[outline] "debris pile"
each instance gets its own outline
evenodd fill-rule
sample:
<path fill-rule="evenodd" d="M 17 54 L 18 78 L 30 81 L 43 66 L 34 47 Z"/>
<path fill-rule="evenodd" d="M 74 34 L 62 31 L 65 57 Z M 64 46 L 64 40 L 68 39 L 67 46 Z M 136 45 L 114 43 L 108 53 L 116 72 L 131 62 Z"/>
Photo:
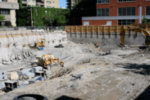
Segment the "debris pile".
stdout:
<path fill-rule="evenodd" d="M 35 66 L 30 68 L 23 68 L 19 70 L 8 72 L 0 72 L 1 75 L 0 80 L 0 89 L 6 91 L 10 91 L 16 88 L 20 88 L 36 82 L 37 81 L 41 81 L 52 78 L 57 76 L 58 77 L 62 75 L 67 72 L 69 71 L 67 70 L 62 70 L 62 72 L 52 75 L 51 71 L 51 67 L 55 65 L 57 63 L 59 63 L 61 67 L 64 67 L 64 63 L 63 61 L 59 61 L 59 59 L 56 59 L 53 55 L 47 54 L 43 55 L 40 59 L 41 60 L 38 60 L 36 68 Z M 39 66 L 40 65 L 42 66 Z"/>

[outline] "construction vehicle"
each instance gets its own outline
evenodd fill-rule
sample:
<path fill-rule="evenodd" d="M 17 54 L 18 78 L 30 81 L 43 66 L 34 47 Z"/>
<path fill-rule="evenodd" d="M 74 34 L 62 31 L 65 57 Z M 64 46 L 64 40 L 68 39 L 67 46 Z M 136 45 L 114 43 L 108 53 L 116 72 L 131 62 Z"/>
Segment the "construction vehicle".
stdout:
<path fill-rule="evenodd" d="M 148 46 L 150 45 L 150 33 L 148 29 L 145 25 L 139 24 L 140 25 L 135 25 L 132 30 L 136 32 L 140 32 L 144 35 L 145 39 L 145 45 Z"/>
<path fill-rule="evenodd" d="M 121 25 L 115 26 L 66 26 L 65 31 L 66 29 L 66 32 L 70 34 L 71 37 L 73 33 L 74 34 L 77 35 L 77 33 L 81 33 L 80 34 L 82 37 L 82 33 L 86 33 L 85 36 L 90 35 L 91 35 L 92 38 L 93 35 L 97 35 L 97 39 L 100 35 L 102 35 L 104 39 L 105 34 L 106 36 L 108 35 L 109 37 L 115 33 L 116 38 L 119 32 L 121 43 L 120 47 L 121 46 L 124 46 L 125 44 L 125 36 L 126 34 L 124 33 L 129 32 L 129 33 L 132 32 L 139 32 L 143 34 L 145 38 L 145 47 L 149 46 L 150 42 L 150 24 L 134 24 L 132 25 L 123 25 L 119 26 Z M 94 45 L 97 47 L 98 47 L 98 45 Z M 90 33 L 92 34 L 89 34 Z"/>
<path fill-rule="evenodd" d="M 142 33 L 145 39 L 145 46 L 149 46 L 150 44 L 150 33 L 147 27 L 145 26 L 147 25 L 141 24 L 135 24 L 137 25 L 133 25 L 126 27 L 128 28 L 122 28 L 121 35 L 120 34 L 121 38 L 121 44 L 124 45 L 125 43 L 125 32 L 130 30 L 134 32 L 138 32 Z"/>
<path fill-rule="evenodd" d="M 45 48 L 45 39 L 41 39 L 41 41 L 37 41 L 35 44 L 35 47 L 39 49 L 43 48 L 44 46 Z"/>
<path fill-rule="evenodd" d="M 47 66 L 50 65 L 56 64 L 60 64 L 61 67 L 64 67 L 64 62 L 59 60 L 60 59 L 56 59 L 53 55 L 49 54 L 46 54 L 44 55 L 40 58 L 38 58 L 38 63 L 41 67 L 42 66 L 47 69 Z"/>

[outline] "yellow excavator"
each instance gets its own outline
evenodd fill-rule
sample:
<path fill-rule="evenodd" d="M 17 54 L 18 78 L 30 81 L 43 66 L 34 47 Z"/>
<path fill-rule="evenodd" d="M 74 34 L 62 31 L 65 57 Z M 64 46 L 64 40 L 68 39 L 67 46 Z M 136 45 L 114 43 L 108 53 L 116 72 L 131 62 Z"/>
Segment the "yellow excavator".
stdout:
<path fill-rule="evenodd" d="M 128 26 L 128 28 L 122 28 L 121 35 L 120 33 L 121 39 L 121 44 L 124 45 L 125 43 L 125 32 L 129 30 L 131 30 L 135 32 L 139 32 L 142 33 L 145 39 L 145 46 L 150 46 L 150 32 L 146 26 L 146 25 L 141 24 L 138 24 L 134 25 Z"/>
<path fill-rule="evenodd" d="M 45 54 L 40 58 L 38 60 L 38 64 L 42 66 L 46 69 L 47 69 L 48 65 L 56 64 L 60 64 L 61 67 L 64 67 L 64 62 L 59 60 L 60 59 L 56 59 L 53 55 L 49 54 Z"/>
<path fill-rule="evenodd" d="M 41 41 L 37 41 L 35 44 L 35 47 L 39 49 L 43 48 L 44 46 L 45 48 L 45 39 L 41 39 Z"/>

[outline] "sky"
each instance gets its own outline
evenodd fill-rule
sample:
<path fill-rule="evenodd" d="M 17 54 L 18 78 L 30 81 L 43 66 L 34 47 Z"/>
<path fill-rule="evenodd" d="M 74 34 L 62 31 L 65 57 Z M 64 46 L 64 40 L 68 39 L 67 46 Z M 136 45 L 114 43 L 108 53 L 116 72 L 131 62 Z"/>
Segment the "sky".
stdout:
<path fill-rule="evenodd" d="M 66 8 L 66 0 L 59 0 L 60 4 L 60 8 Z"/>

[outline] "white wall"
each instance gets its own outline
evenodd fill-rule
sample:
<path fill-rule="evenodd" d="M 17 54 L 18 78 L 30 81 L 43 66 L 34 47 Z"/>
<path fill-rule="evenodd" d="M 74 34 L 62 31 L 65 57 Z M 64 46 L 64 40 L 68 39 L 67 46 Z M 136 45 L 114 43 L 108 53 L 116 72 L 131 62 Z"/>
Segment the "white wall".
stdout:
<path fill-rule="evenodd" d="M 2 37 L 2 34 L 0 37 L 0 45 L 1 43 L 0 50 L 0 63 L 3 60 L 9 60 L 14 53 L 14 50 L 22 50 L 24 47 L 25 45 L 28 49 L 29 45 L 33 45 L 36 43 L 34 42 L 41 41 L 43 39 L 45 39 L 46 46 L 54 46 L 59 44 L 63 44 L 67 43 L 67 36 L 66 32 L 60 31 L 54 31 L 56 32 L 46 33 L 34 33 L 30 34 L 32 33 L 29 34 L 12 37 Z M 11 32 L 6 34 L 9 34 L 10 36 L 10 33 L 13 34 L 16 34 L 10 31 Z M 22 33 L 21 33 L 19 34 L 24 34 Z"/>

